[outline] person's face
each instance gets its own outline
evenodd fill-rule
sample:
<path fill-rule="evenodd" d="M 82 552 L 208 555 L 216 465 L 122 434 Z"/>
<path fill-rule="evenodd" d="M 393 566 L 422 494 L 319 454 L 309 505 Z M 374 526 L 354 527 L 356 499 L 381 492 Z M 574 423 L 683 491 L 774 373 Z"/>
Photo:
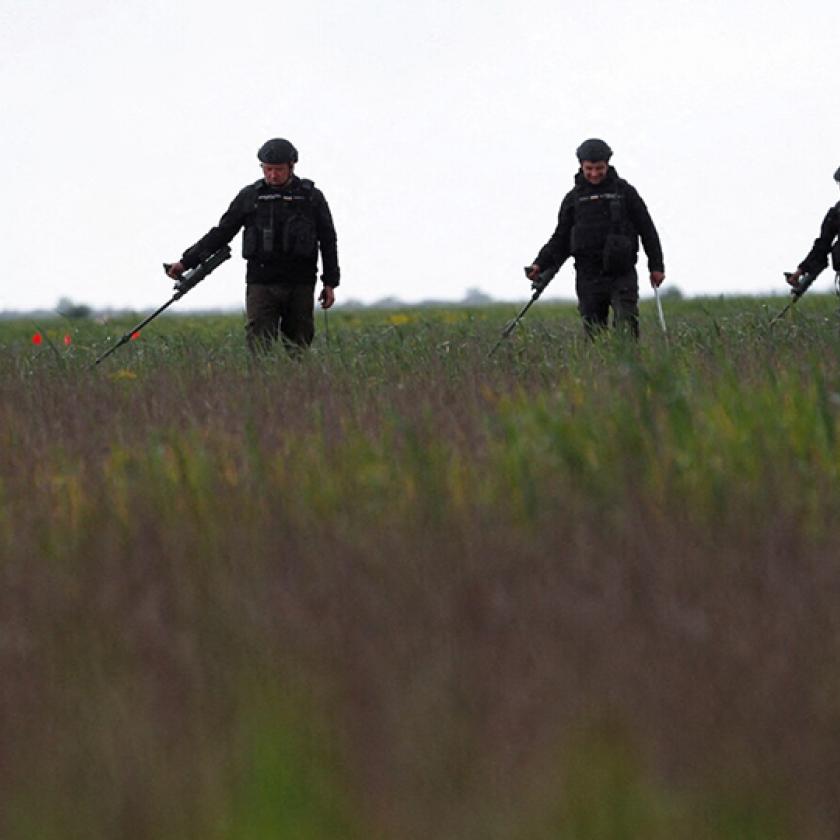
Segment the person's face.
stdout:
<path fill-rule="evenodd" d="M 602 182 L 606 175 L 608 170 L 608 165 L 607 161 L 593 161 L 585 160 L 581 162 L 581 168 L 584 178 L 591 184 L 596 185 Z"/>
<path fill-rule="evenodd" d="M 292 173 L 293 165 L 289 163 L 275 164 L 269 164 L 261 163 L 264 179 L 271 186 L 278 187 L 282 187 L 290 180 Z"/>

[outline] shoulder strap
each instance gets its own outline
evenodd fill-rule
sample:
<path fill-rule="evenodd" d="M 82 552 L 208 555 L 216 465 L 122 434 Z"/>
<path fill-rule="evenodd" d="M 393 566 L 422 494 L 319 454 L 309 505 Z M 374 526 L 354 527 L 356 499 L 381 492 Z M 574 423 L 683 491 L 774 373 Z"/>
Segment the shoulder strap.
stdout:
<path fill-rule="evenodd" d="M 258 203 L 258 196 L 260 188 L 264 181 L 260 179 L 242 189 L 239 195 L 240 199 L 243 203 L 245 212 L 250 215 L 256 211 L 256 207 Z"/>
<path fill-rule="evenodd" d="M 626 201 L 626 196 L 627 192 L 621 179 L 617 179 L 615 191 L 615 195 L 610 201 L 610 218 L 613 233 L 619 233 L 627 216 Z"/>

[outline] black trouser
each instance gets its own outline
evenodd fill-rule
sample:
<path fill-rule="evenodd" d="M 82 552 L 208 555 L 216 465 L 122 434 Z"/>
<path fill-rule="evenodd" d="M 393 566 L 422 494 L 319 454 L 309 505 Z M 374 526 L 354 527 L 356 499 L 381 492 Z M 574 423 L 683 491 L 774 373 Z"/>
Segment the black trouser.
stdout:
<path fill-rule="evenodd" d="M 638 302 L 639 298 L 638 279 L 635 269 L 620 275 L 606 275 L 597 269 L 589 269 L 577 267 L 576 290 L 579 302 L 578 308 L 583 320 L 587 335 L 591 338 L 607 328 L 610 307 L 613 311 L 613 326 L 619 329 L 628 330 L 635 339 L 639 337 L 639 317 Z"/>
<path fill-rule="evenodd" d="M 246 295 L 246 313 L 247 317 L 246 332 L 248 347 L 253 352 L 266 351 L 280 335 L 286 348 L 292 352 L 298 352 L 311 344 L 314 337 L 314 284 L 297 284 L 289 283 L 267 284 L 248 283 Z"/>

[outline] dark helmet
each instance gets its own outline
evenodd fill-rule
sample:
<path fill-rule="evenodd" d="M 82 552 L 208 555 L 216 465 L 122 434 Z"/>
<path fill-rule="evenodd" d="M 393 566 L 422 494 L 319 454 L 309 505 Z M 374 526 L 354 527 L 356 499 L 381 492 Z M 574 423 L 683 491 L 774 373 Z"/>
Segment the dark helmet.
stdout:
<path fill-rule="evenodd" d="M 282 138 L 275 138 L 268 141 L 261 146 L 258 152 L 258 158 L 261 163 L 276 165 L 287 163 L 295 164 L 298 160 L 298 153 L 294 146 L 288 141 Z"/>
<path fill-rule="evenodd" d="M 840 168 L 838 168 L 834 175 L 834 180 L 840 183 Z"/>
<path fill-rule="evenodd" d="M 600 139 L 596 138 L 590 138 L 585 141 L 577 148 L 576 153 L 578 159 L 581 163 L 586 160 L 594 162 L 601 161 L 609 161 L 613 153 L 607 143 Z"/>

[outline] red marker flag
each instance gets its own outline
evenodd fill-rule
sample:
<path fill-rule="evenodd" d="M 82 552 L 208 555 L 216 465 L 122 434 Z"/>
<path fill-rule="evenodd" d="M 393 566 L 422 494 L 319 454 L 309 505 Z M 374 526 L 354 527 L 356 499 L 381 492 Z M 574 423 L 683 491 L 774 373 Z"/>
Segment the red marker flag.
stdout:
<path fill-rule="evenodd" d="M 33 344 L 37 346 L 42 344 L 43 338 L 39 331 L 33 334 L 33 335 L 31 340 Z"/>

